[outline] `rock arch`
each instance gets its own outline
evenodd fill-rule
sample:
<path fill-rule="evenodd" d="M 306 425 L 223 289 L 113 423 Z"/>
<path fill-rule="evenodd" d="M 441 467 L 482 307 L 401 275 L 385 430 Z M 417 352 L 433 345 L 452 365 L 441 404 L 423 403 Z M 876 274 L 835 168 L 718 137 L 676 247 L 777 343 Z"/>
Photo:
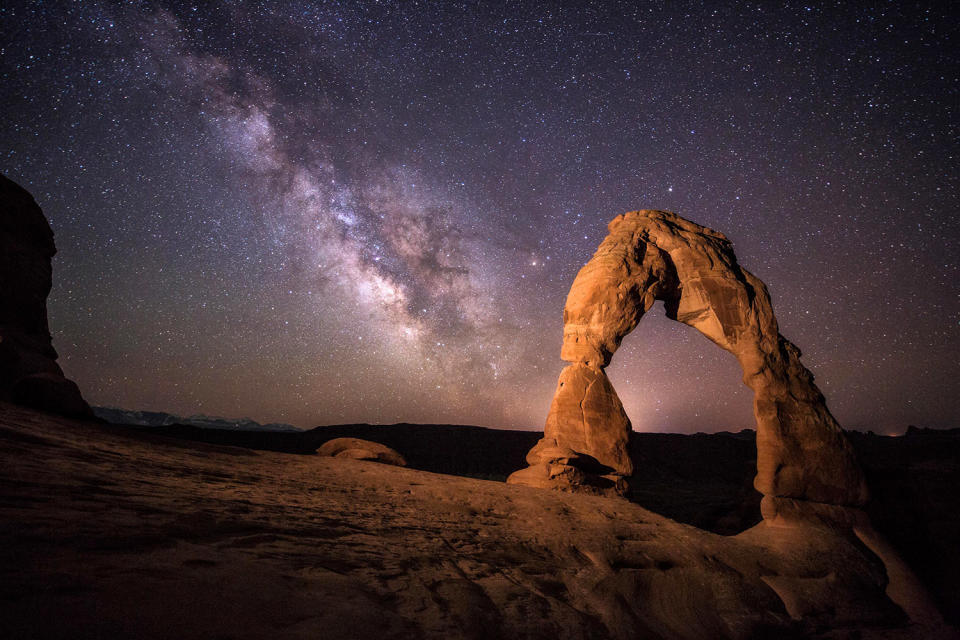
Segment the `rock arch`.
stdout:
<path fill-rule="evenodd" d="M 512 474 L 507 482 L 577 491 L 622 493 L 634 468 L 627 447 L 631 426 L 620 401 L 604 370 L 620 343 L 658 299 L 662 300 L 668 317 L 693 327 L 736 357 L 743 371 L 743 382 L 754 391 L 754 412 L 757 425 L 757 474 L 753 485 L 765 496 L 764 516 L 773 517 L 777 502 L 799 500 L 843 506 L 861 506 L 869 497 L 863 475 L 849 444 L 809 372 L 800 362 L 800 350 L 780 334 L 766 285 L 738 264 L 730 242 L 723 234 L 698 225 L 669 212 L 646 210 L 621 214 L 608 224 L 609 232 L 590 261 L 578 272 L 565 303 L 562 358 L 571 363 L 562 371 L 545 426 L 544 438 L 526 455 L 529 467 Z"/>

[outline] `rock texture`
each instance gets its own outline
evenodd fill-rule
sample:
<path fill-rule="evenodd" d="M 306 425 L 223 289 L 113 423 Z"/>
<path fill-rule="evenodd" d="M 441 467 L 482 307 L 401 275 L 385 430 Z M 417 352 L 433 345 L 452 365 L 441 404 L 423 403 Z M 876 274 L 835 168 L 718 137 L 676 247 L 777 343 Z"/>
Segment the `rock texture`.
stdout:
<path fill-rule="evenodd" d="M 66 378 L 56 362 L 57 354 L 53 347 L 47 319 L 46 300 L 52 285 L 51 259 L 56 251 L 52 231 L 41 210 L 29 193 L 15 183 L 0 174 L 0 399 L 70 416 L 92 417 L 92 412 L 74 383 Z"/>
<path fill-rule="evenodd" d="M 700 640 L 782 638 L 889 640 L 954 638 L 909 572 L 861 518 L 843 528 L 784 518 L 764 522 L 736 536 L 719 536 L 675 522 L 627 501 L 550 491 L 335 458 L 275 453 L 197 443 L 51 416 L 0 404 L 0 638 L 220 638 L 429 639 Z"/>
<path fill-rule="evenodd" d="M 869 493 L 851 448 L 808 370 L 800 362 L 800 350 L 780 334 L 767 289 L 761 281 L 739 265 L 727 237 L 668 212 L 644 210 L 619 215 L 608 225 L 609 233 L 591 260 L 580 270 L 570 290 L 564 310 L 563 359 L 573 364 L 564 369 L 546 424 L 544 437 L 527 458 L 532 467 L 511 476 L 509 482 L 571 489 L 569 481 L 552 482 L 549 475 L 559 462 L 542 453 L 560 448 L 601 462 L 617 477 L 627 477 L 632 470 L 626 451 L 630 424 L 604 370 L 623 339 L 658 299 L 663 301 L 668 317 L 693 327 L 736 357 L 743 371 L 743 382 L 754 391 L 758 459 L 755 486 L 765 497 L 763 512 L 771 517 L 778 512 L 777 500 L 794 499 L 836 505 L 863 505 Z M 595 482 L 585 482 L 585 491 L 594 491 Z"/>
<path fill-rule="evenodd" d="M 381 444 L 363 439 L 345 437 L 343 438 L 336 438 L 328 441 L 318 448 L 316 453 L 321 456 L 371 461 L 398 466 L 408 466 L 403 456 L 391 448 Z"/>
<path fill-rule="evenodd" d="M 628 450 L 628 438 L 631 428 L 629 420 L 613 387 L 603 370 L 583 364 L 575 364 L 563 369 L 548 417 L 544 436 L 525 458 L 530 467 L 511 475 L 509 482 L 531 486 L 597 493 L 623 493 L 626 489 L 624 478 L 632 474 L 633 466 Z"/>

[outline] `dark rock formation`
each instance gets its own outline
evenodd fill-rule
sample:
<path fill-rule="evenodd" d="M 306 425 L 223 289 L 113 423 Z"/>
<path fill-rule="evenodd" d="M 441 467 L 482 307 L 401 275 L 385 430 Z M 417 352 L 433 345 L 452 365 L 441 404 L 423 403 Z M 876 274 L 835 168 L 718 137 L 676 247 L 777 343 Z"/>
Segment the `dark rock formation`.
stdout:
<path fill-rule="evenodd" d="M 609 235 L 577 276 L 568 295 L 564 311 L 564 337 L 561 358 L 573 363 L 561 373 L 560 382 L 546 424 L 544 440 L 531 451 L 528 462 L 532 467 L 512 475 L 509 482 L 571 489 L 569 478 L 587 473 L 584 489 L 593 493 L 602 477 L 578 466 L 578 459 L 541 454 L 568 449 L 578 457 L 600 461 L 614 480 L 632 473 L 626 446 L 630 424 L 604 370 L 620 343 L 658 299 L 664 301 L 667 317 L 690 325 L 737 358 L 743 370 L 743 380 L 754 392 L 758 458 L 755 486 L 764 496 L 764 516 L 773 519 L 783 510 L 795 511 L 794 499 L 834 505 L 863 505 L 868 495 L 863 475 L 843 432 L 827 408 L 810 372 L 800 363 L 800 350 L 779 334 L 766 285 L 739 265 L 726 236 L 664 211 L 635 211 L 618 216 L 609 225 Z"/>
<path fill-rule="evenodd" d="M 51 259 L 56 252 L 52 231 L 40 208 L 28 192 L 0 174 L 0 399 L 56 413 L 78 417 L 93 417 L 91 410 L 82 397 L 75 383 L 65 378 L 56 361 L 58 356 L 53 347 L 47 319 L 46 299 L 52 286 Z"/>
<path fill-rule="evenodd" d="M 327 442 L 317 449 L 317 454 L 323 456 L 378 462 L 402 467 L 407 466 L 407 462 L 402 455 L 389 447 L 375 442 L 356 438 L 336 438 Z"/>

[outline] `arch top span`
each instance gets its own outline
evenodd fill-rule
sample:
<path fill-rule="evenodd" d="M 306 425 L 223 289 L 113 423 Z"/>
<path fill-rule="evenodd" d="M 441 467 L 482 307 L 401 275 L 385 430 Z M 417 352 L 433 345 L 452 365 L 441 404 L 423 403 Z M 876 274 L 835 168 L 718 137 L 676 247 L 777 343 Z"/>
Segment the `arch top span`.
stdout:
<path fill-rule="evenodd" d="M 739 265 L 729 240 L 721 233 L 696 224 L 668 211 L 642 210 L 619 215 L 608 224 L 609 234 L 577 275 L 568 294 L 563 314 L 564 330 L 561 358 L 573 364 L 563 370 L 547 420 L 544 437 L 526 458 L 531 466 L 512 475 L 509 482 L 574 490 L 622 492 L 633 467 L 627 448 L 630 423 L 604 370 L 623 339 L 657 300 L 662 300 L 668 317 L 693 327 L 736 357 L 743 371 L 743 382 L 754 391 L 754 411 L 757 424 L 758 470 L 754 485 L 765 497 L 798 499 L 837 505 L 861 505 L 868 499 L 865 483 L 850 446 L 808 370 L 800 363 L 800 350 L 780 334 L 766 285 Z"/>
<path fill-rule="evenodd" d="M 608 226 L 609 233 L 592 258 L 580 271 L 569 292 L 564 310 L 564 339 L 561 356 L 565 360 L 605 367 L 623 339 L 657 300 L 663 300 L 667 317 L 695 327 L 724 349 L 731 351 L 752 332 L 742 313 L 753 304 L 758 286 L 766 293 L 762 283 L 739 266 L 727 236 L 667 212 L 646 210 L 629 212 L 616 217 Z M 776 326 L 771 313 L 768 317 L 756 318 L 776 334 Z"/>

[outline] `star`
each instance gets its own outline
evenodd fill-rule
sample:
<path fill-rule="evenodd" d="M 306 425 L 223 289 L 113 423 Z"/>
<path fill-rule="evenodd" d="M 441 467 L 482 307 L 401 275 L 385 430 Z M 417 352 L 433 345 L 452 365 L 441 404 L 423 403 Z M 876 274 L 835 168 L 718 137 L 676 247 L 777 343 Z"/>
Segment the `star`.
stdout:
<path fill-rule="evenodd" d="M 58 246 L 48 316 L 62 365 L 93 403 L 190 415 L 199 411 L 307 426 L 330 422 L 444 422 L 541 429 L 556 384 L 564 302 L 574 276 L 596 250 L 612 217 L 635 208 L 667 208 L 726 235 L 744 266 L 767 283 L 782 332 L 799 346 L 845 428 L 955 427 L 960 413 L 957 316 L 958 166 L 951 83 L 958 62 L 946 7 L 887 6 L 879 9 L 732 6 L 716 14 L 673 5 L 641 13 L 633 3 L 551 4 L 549 19 L 538 5 L 329 3 L 264 7 L 248 2 L 212 5 L 14 2 L 0 9 L 4 22 L 16 25 L 0 51 L 5 101 L 0 127 L 0 171 L 33 192 L 55 230 Z M 657 304 L 625 340 L 609 372 L 637 429 L 703 431 L 753 426 L 752 402 L 736 363 L 715 346 L 690 335 Z"/>

